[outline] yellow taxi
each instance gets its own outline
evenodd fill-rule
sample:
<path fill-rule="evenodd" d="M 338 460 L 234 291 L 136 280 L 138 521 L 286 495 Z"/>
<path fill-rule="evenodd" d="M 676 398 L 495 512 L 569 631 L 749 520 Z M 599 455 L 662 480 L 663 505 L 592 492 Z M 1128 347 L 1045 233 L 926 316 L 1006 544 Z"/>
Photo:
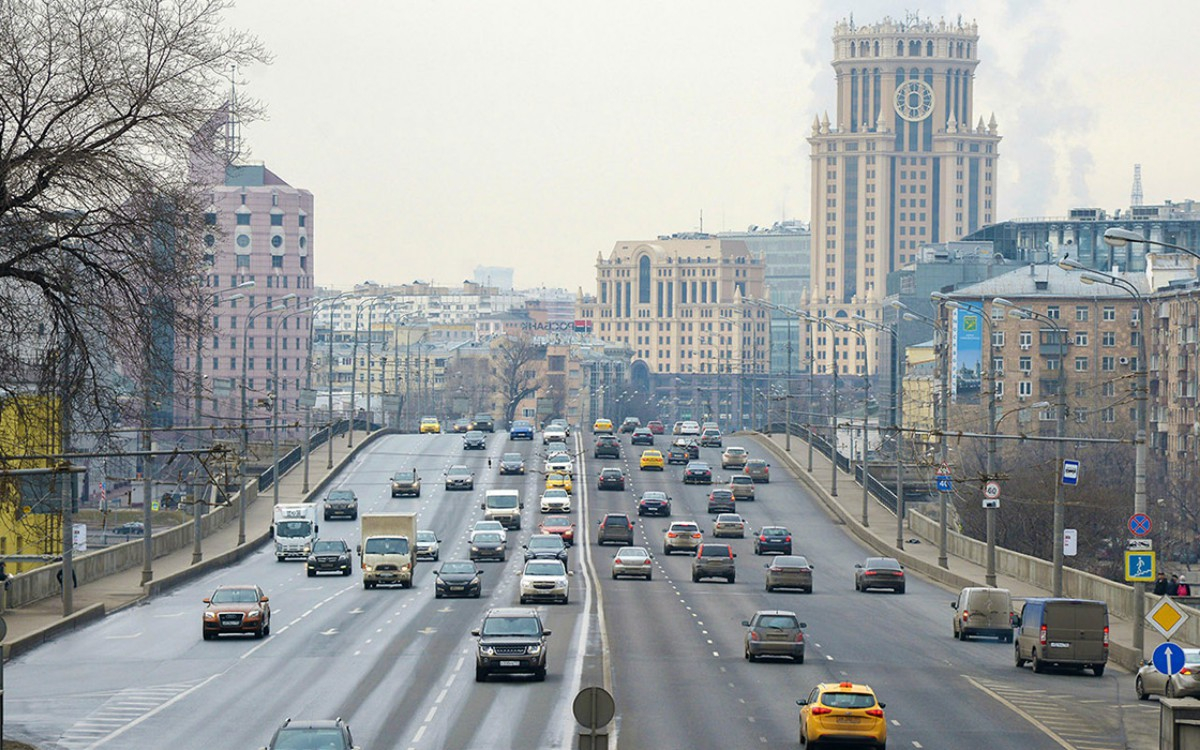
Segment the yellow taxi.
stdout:
<path fill-rule="evenodd" d="M 647 449 L 642 452 L 640 459 L 640 470 L 664 470 L 664 460 L 662 452 L 656 449 Z"/>
<path fill-rule="evenodd" d="M 439 420 L 435 417 L 423 417 L 420 422 L 419 430 L 420 434 L 440 434 L 441 430 L 441 426 Z"/>
<path fill-rule="evenodd" d="M 596 420 L 593 425 L 593 433 L 601 434 L 602 433 L 613 434 L 614 428 L 611 419 L 601 418 Z"/>
<path fill-rule="evenodd" d="M 553 472 L 546 475 L 545 486 L 545 490 L 556 489 L 564 489 L 570 494 L 573 490 L 573 485 L 571 475 L 563 473 Z"/>
<path fill-rule="evenodd" d="M 885 704 L 878 702 L 874 692 L 868 685 L 845 682 L 818 684 L 805 699 L 796 700 L 800 707 L 799 720 L 799 741 L 801 745 L 825 744 L 829 741 L 871 743 L 881 749 L 886 746 L 887 728 L 884 713 Z"/>

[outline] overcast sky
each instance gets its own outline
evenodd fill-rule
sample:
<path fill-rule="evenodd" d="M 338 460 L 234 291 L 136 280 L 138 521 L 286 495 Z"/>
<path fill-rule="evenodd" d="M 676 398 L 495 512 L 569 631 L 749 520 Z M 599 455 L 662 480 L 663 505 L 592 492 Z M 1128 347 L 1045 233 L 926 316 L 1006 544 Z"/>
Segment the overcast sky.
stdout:
<path fill-rule="evenodd" d="M 479 265 L 514 266 L 516 287 L 555 286 L 594 291 L 594 258 L 617 242 L 698 229 L 717 232 L 810 217 L 809 133 L 814 114 L 835 110 L 831 34 L 850 5 L 859 26 L 916 10 L 912 2 L 803 0 L 604 0 L 600 1 L 452 0 L 239 0 L 228 22 L 257 34 L 274 55 L 273 65 L 241 71 L 242 92 L 265 103 L 269 118 L 243 129 L 250 156 L 315 196 L 315 273 L 319 285 L 343 287 L 364 281 L 460 283 Z M 1146 203 L 1200 197 L 1195 32 L 1200 26 L 1200 3 L 1100 0 L 1046 2 L 988 1 L 920 5 L 922 18 L 978 21 L 980 37 L 975 116 L 996 114 L 1000 135 L 998 217 L 1060 216 L 1076 206 L 1128 207 L 1134 163 L 1141 163 Z"/>

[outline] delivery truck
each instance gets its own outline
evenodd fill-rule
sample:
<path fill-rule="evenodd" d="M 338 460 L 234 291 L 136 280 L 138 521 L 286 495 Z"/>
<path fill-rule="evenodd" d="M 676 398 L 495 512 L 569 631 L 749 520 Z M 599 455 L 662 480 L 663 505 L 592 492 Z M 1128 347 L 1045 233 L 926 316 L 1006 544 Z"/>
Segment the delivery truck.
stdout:
<path fill-rule="evenodd" d="M 364 589 L 371 589 L 380 584 L 398 584 L 406 588 L 412 587 L 416 555 L 416 513 L 382 513 L 378 514 L 365 514 L 361 516 L 361 542 L 357 550 L 360 555 Z"/>
<path fill-rule="evenodd" d="M 275 545 L 275 553 L 278 561 L 289 559 L 302 559 L 306 560 L 318 533 L 316 504 L 310 503 L 282 504 L 274 506 L 272 533 Z"/>

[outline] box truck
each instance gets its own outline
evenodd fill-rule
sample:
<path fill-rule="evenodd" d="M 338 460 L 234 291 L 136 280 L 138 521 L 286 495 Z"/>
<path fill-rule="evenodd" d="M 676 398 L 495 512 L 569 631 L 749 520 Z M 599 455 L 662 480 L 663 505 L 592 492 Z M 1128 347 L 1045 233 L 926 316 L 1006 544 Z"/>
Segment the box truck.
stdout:
<path fill-rule="evenodd" d="M 274 506 L 272 533 L 275 545 L 275 553 L 278 561 L 294 558 L 307 559 L 312 543 L 316 540 L 318 531 L 317 520 L 317 508 L 315 504 L 303 503 L 301 504 L 281 504 Z"/>
<path fill-rule="evenodd" d="M 406 588 L 412 587 L 416 553 L 416 513 L 388 513 L 384 514 L 365 514 L 361 516 L 361 542 L 358 548 L 363 576 L 363 587 L 368 590 L 380 584 L 399 584 Z"/>

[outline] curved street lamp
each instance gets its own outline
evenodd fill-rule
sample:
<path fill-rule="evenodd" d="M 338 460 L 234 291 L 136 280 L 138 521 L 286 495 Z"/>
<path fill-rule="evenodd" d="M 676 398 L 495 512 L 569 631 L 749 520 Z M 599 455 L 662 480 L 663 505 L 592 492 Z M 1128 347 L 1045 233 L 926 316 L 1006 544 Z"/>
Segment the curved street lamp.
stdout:
<path fill-rule="evenodd" d="M 903 549 L 904 496 L 903 479 L 904 473 L 902 451 L 902 434 L 901 427 L 903 407 L 902 394 L 904 355 L 900 350 L 898 333 L 899 315 L 895 324 L 888 326 L 873 321 L 862 315 L 856 315 L 851 318 L 860 324 L 891 335 L 893 351 L 893 379 L 891 399 L 892 421 L 895 429 L 896 459 L 896 544 L 898 549 Z"/>

